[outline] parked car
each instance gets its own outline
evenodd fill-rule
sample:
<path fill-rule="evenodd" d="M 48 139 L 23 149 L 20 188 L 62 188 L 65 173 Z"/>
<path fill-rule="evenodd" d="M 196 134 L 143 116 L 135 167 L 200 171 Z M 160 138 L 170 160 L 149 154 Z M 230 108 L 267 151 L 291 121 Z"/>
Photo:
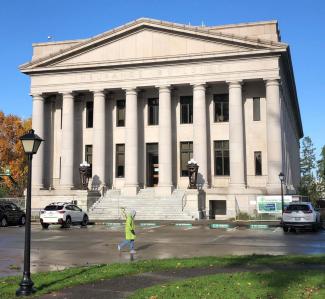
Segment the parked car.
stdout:
<path fill-rule="evenodd" d="M 284 232 L 288 232 L 289 229 L 294 228 L 292 229 L 301 228 L 310 228 L 314 231 L 316 231 L 320 228 L 321 224 L 320 219 L 320 214 L 318 210 L 314 208 L 310 202 L 293 202 L 288 205 L 284 211 L 283 215 L 282 224 Z"/>
<path fill-rule="evenodd" d="M 0 226 L 5 227 L 9 225 L 25 225 L 26 220 L 26 216 L 24 211 L 21 209 L 15 204 L 9 201 L 0 201 Z"/>
<path fill-rule="evenodd" d="M 40 212 L 40 222 L 43 228 L 46 229 L 48 228 L 50 224 L 60 224 L 62 228 L 69 228 L 73 224 L 79 224 L 84 227 L 88 225 L 88 215 L 77 206 L 71 203 L 63 202 L 56 202 L 48 205 L 42 210 Z"/>

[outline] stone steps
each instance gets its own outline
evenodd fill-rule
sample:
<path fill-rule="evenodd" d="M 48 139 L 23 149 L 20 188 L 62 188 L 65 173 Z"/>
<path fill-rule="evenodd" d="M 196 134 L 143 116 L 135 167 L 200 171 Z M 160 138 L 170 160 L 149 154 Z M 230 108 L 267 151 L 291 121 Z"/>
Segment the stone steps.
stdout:
<path fill-rule="evenodd" d="M 108 190 L 105 195 L 98 200 L 91 208 L 89 212 L 90 219 L 106 220 L 123 219 L 123 216 L 121 208 L 123 207 L 129 210 L 131 209 L 135 209 L 137 213 L 136 220 L 193 220 L 192 216 L 182 210 L 184 191 L 176 190 L 173 193 L 170 197 L 155 197 L 154 193 L 154 189 L 144 189 L 139 192 L 137 196 L 129 197 L 121 196 L 119 190 Z"/>

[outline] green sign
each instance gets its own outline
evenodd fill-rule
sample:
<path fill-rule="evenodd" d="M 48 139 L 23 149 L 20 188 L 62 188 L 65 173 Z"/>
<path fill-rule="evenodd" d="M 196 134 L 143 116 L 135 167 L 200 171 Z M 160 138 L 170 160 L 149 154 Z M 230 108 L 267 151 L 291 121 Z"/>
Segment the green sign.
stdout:
<path fill-rule="evenodd" d="M 256 199 L 256 204 L 258 213 L 274 213 L 274 214 L 283 212 L 282 211 L 282 201 L 281 196 L 277 195 L 273 196 L 257 196 Z M 286 207 L 291 201 L 292 203 L 292 196 L 286 196 L 288 195 L 284 196 L 284 207 Z"/>

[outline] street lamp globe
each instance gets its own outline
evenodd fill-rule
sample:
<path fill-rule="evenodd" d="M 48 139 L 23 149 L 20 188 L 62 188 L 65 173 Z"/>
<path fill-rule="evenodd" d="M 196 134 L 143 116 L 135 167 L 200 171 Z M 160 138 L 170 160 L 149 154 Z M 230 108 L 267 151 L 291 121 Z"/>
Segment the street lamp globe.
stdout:
<path fill-rule="evenodd" d="M 36 154 L 39 147 L 43 139 L 38 136 L 39 135 L 34 134 L 34 130 L 32 129 L 31 129 L 24 135 L 20 137 L 24 150 L 26 154 Z"/>
<path fill-rule="evenodd" d="M 279 174 L 279 178 L 282 184 L 282 182 L 283 182 L 285 177 L 283 173 L 281 171 Z"/>

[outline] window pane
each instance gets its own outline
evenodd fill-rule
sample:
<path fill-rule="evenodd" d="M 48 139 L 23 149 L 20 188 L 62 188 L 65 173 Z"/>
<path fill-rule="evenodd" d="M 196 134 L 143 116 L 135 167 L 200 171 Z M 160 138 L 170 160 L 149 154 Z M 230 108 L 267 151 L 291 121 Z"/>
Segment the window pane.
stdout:
<path fill-rule="evenodd" d="M 158 125 L 159 117 L 159 103 L 157 98 L 150 98 L 152 99 L 148 99 L 148 124 L 151 125 Z"/>
<path fill-rule="evenodd" d="M 93 102 L 86 102 L 86 128 L 92 128 L 93 126 Z"/>
<path fill-rule="evenodd" d="M 116 144 L 116 177 L 124 177 L 125 157 L 125 145 L 123 144 Z"/>
<path fill-rule="evenodd" d="M 180 164 L 181 176 L 188 176 L 188 172 L 187 168 L 188 162 L 193 156 L 193 142 L 181 142 L 180 145 Z"/>
<path fill-rule="evenodd" d="M 229 121 L 229 95 L 227 94 L 221 94 L 217 95 L 214 95 L 214 112 L 215 110 L 214 121 L 217 122 L 224 122 Z"/>
<path fill-rule="evenodd" d="M 193 123 L 193 97 L 191 96 L 184 96 L 180 97 L 180 114 L 181 112 L 180 118 L 180 122 L 183 124 Z"/>
<path fill-rule="evenodd" d="M 222 141 L 215 141 L 214 143 L 215 171 L 215 175 L 222 175 L 227 176 L 230 174 L 229 157 L 229 142 L 228 140 L 224 140 Z"/>
<path fill-rule="evenodd" d="M 261 98 L 255 97 L 253 99 L 253 120 L 256 121 L 260 121 L 260 99 Z"/>
<path fill-rule="evenodd" d="M 255 168 L 255 175 L 262 175 L 262 159 L 261 152 L 254 152 Z"/>
<path fill-rule="evenodd" d="M 117 108 L 117 112 L 116 119 L 117 117 L 116 124 L 118 126 L 125 126 L 125 100 L 117 100 L 116 104 Z"/>

